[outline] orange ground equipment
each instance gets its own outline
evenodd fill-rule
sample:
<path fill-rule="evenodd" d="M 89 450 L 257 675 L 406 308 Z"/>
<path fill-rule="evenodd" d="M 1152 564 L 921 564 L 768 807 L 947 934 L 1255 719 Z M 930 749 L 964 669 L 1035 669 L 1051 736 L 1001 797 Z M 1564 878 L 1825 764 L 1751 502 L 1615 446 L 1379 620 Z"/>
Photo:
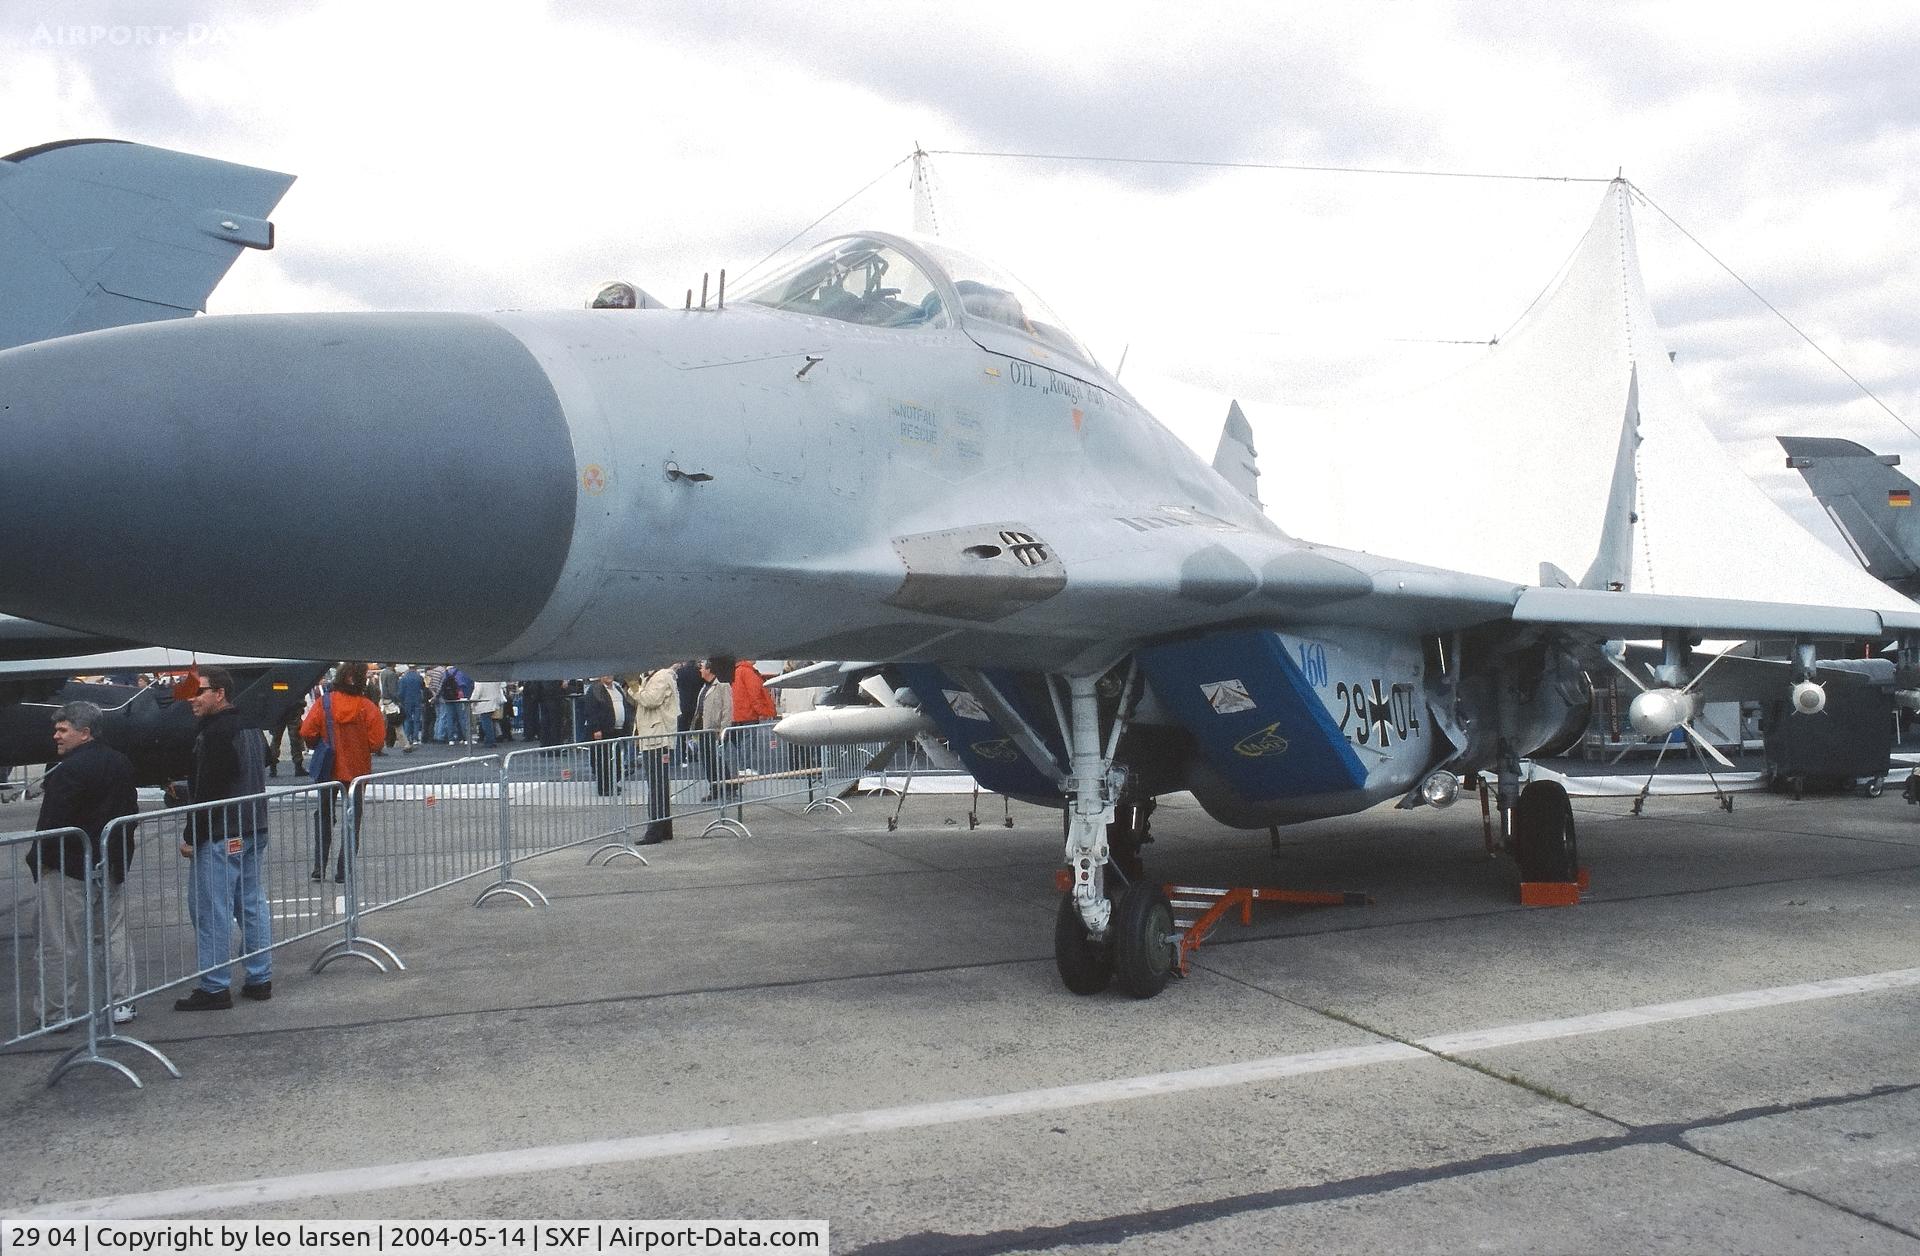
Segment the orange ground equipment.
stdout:
<path fill-rule="evenodd" d="M 1238 906 L 1242 926 L 1250 925 L 1255 901 L 1312 906 L 1371 906 L 1375 902 L 1370 895 L 1354 892 L 1324 892 L 1255 887 L 1217 888 L 1167 884 L 1163 888 L 1173 909 L 1178 947 L 1178 966 L 1182 977 L 1188 974 L 1192 957 L 1228 912 Z"/>

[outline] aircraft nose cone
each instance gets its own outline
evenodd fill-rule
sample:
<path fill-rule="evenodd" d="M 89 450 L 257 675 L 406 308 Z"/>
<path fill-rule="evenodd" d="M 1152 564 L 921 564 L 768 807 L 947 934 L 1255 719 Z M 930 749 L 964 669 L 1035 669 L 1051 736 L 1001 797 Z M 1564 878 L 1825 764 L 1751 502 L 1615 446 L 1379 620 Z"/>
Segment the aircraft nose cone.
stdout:
<path fill-rule="evenodd" d="M 565 413 L 545 373 L 518 338 L 483 316 L 435 314 L 312 314 L 199 318 L 56 339 L 0 353 L 0 609 L 44 622 L 147 641 L 234 653 L 320 658 L 480 659 L 514 640 L 545 604 L 564 564 L 574 524 L 574 458 Z"/>

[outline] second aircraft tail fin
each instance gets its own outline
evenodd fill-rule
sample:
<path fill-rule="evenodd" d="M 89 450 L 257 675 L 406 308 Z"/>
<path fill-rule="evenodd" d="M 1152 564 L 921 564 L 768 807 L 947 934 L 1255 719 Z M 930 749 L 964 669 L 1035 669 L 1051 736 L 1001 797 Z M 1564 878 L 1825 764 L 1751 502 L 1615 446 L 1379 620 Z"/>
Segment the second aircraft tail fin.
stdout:
<path fill-rule="evenodd" d="M 0 159 L 0 323 L 0 349 L 49 338 L 127 324 L 188 316 L 198 311 L 244 248 L 272 248 L 274 227 L 266 218 L 293 182 L 293 176 L 139 144 L 108 140 L 73 140 L 38 146 Z"/>
<path fill-rule="evenodd" d="M 1920 488 L 1898 469 L 1899 455 L 1880 455 L 1857 443 L 1839 438 L 1777 437 L 1787 456 L 1787 466 L 1799 472 L 1868 573 L 1907 593 L 1920 583 Z"/>

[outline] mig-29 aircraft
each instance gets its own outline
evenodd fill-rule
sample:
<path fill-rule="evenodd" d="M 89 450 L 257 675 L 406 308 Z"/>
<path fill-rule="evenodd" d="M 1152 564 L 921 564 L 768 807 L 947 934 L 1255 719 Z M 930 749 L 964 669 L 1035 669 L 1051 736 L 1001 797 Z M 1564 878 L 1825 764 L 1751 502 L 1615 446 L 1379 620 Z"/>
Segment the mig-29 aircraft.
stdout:
<path fill-rule="evenodd" d="M 460 657 L 496 675 L 571 677 L 723 648 L 747 657 L 879 660 L 900 676 L 985 788 L 1064 808 L 1070 886 L 1056 915 L 1056 961 L 1069 989 L 1156 994 L 1174 969 L 1170 906 L 1138 863 L 1142 813 L 1157 794 L 1186 789 L 1219 821 L 1249 828 L 1449 797 L 1460 773 L 1491 772 L 1523 880 L 1564 882 L 1576 876 L 1573 819 L 1563 789 L 1521 779 L 1520 759 L 1578 733 L 1609 640 L 1663 639 L 1669 664 L 1635 704 L 1647 723 L 1681 728 L 1694 713 L 1683 672 L 1688 644 L 1702 635 L 1789 637 L 1804 677 L 1819 639 L 1898 640 L 1913 663 L 1920 611 L 1610 592 L 1599 560 L 1588 588 L 1526 585 L 1291 537 L 1249 499 L 1250 474 L 1227 479 L 1152 418 L 1022 283 L 949 245 L 874 232 L 831 240 L 763 284 L 686 309 L 248 315 L 100 331 L 0 352 L 0 523 L 16 554 L 0 571 L 0 609 L 100 634 L 202 641 L 210 648 L 294 657 Z M 95 501 L 85 486 L 121 476 L 147 486 L 140 497 Z M 405 568 L 405 595 L 367 573 Z M 409 533 L 391 528 L 395 503 L 408 504 Z"/>

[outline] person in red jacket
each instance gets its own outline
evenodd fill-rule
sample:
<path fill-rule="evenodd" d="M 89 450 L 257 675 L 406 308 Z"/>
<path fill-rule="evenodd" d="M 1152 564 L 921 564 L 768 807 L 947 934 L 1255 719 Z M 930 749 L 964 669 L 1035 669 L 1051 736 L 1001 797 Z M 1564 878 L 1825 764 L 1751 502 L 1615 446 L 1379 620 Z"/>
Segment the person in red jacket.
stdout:
<path fill-rule="evenodd" d="M 731 683 L 733 703 L 733 724 L 738 725 L 772 720 L 778 718 L 774 702 L 753 660 L 737 660 Z"/>
<path fill-rule="evenodd" d="M 386 720 L 375 703 L 365 696 L 365 663 L 342 663 L 336 670 L 334 683 L 310 706 L 300 726 L 300 734 L 312 747 L 330 741 L 333 747 L 332 780 L 344 784 L 372 772 L 371 760 L 374 750 L 384 745 Z M 320 809 L 315 821 L 314 860 L 309 879 L 322 880 L 332 843 L 337 791 L 325 790 L 320 795 Z M 344 882 L 345 843 L 335 865 L 334 881 Z"/>

